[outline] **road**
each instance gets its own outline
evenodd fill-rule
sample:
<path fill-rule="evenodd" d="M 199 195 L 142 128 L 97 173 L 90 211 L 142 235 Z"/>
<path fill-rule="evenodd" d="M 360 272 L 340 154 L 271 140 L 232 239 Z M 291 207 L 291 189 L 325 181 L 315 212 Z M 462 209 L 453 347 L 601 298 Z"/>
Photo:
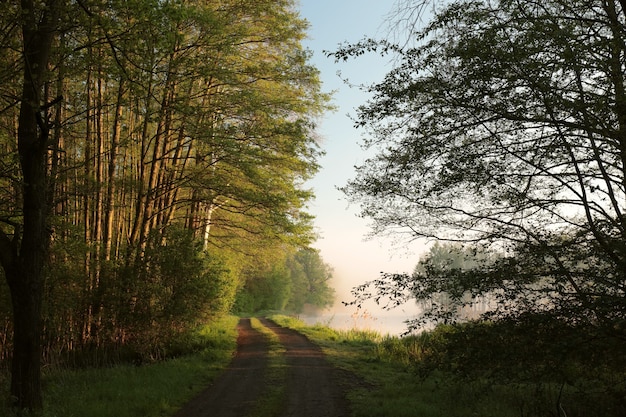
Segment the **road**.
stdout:
<path fill-rule="evenodd" d="M 282 327 L 269 320 L 261 319 L 261 323 L 275 333 L 285 348 L 286 374 L 285 381 L 285 399 L 280 410 L 275 417 L 349 417 L 349 405 L 345 397 L 346 373 L 335 368 L 329 364 L 320 348 L 299 332 Z M 238 328 L 237 352 L 228 368 L 209 386 L 182 408 L 174 417 L 244 417 L 252 415 L 258 401 L 263 398 L 268 387 L 268 358 L 269 346 L 266 337 L 260 332 L 252 328 L 249 319 L 244 318 L 239 321 Z"/>

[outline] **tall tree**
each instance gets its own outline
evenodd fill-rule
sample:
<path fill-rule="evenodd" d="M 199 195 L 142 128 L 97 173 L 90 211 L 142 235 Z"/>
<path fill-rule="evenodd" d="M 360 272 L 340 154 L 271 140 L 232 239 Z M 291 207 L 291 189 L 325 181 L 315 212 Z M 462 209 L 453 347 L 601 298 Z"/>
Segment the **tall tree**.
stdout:
<path fill-rule="evenodd" d="M 19 111 L 17 133 L 17 144 L 21 174 L 22 223 L 4 221 L 13 232 L 0 231 L 0 259 L 10 290 L 14 325 L 11 394 L 17 408 L 38 409 L 42 407 L 40 374 L 41 352 L 42 271 L 46 258 L 50 235 L 48 220 L 50 206 L 49 193 L 48 157 L 51 140 L 51 130 L 50 109 L 61 97 L 51 99 L 48 87 L 51 80 L 50 63 L 53 42 L 58 33 L 59 18 L 64 4 L 61 0 L 38 2 L 23 0 L 19 6 L 21 34 L 21 92 L 19 96 Z"/>
<path fill-rule="evenodd" d="M 321 93 L 317 70 L 308 63 L 310 55 L 301 45 L 307 27 L 290 0 L 234 1 L 76 1 L 53 0 L 44 2 L 0 2 L 0 181 L 1 259 L 14 300 L 15 322 L 16 342 L 16 381 L 23 381 L 26 374 L 25 355 L 37 355 L 24 347 L 25 335 L 37 337 L 42 279 L 24 278 L 23 268 L 35 278 L 45 258 L 50 233 L 52 243 L 44 270 L 43 345 L 50 351 L 59 351 L 152 341 L 192 325 L 190 301 L 206 302 L 206 313 L 228 310 L 243 275 L 258 253 L 269 260 L 273 255 L 254 246 L 306 245 L 312 238 L 311 218 L 303 209 L 311 194 L 302 184 L 316 169 L 319 150 L 312 134 L 315 118 L 325 107 L 327 96 Z M 188 280 L 179 280 L 172 272 L 176 261 L 164 259 L 168 253 L 190 258 Z M 38 401 L 22 400 L 21 383 L 15 384 L 19 406 L 38 407 Z M 163 332 L 149 334 L 151 319 L 162 323 Z M 24 84 L 15 85 L 16 70 L 23 72 Z M 186 297 L 198 287 L 206 297 Z M 34 373 L 40 362 L 31 361 L 28 371 Z M 180 252 L 167 249 L 181 241 Z M 197 239 L 203 242 L 203 254 L 198 253 Z M 12 338 L 2 335 L 3 348 Z M 188 227 L 193 238 L 178 229 Z M 59 13 L 66 6 L 72 13 Z"/>
<path fill-rule="evenodd" d="M 500 312 L 546 310 L 559 317 L 608 325 L 626 315 L 626 219 L 626 87 L 626 5 L 620 1 L 454 1 L 438 13 L 426 29 L 416 34 L 415 47 L 368 40 L 335 52 L 336 59 L 346 59 L 369 50 L 397 54 L 398 65 L 379 83 L 370 86 L 374 98 L 358 109 L 357 125 L 368 128 L 371 135 L 366 144 L 378 152 L 358 168 L 357 175 L 344 189 L 350 198 L 361 204 L 363 215 L 374 220 L 376 232 L 403 230 L 411 236 L 480 243 L 505 252 L 506 256 L 488 268 L 474 283 L 480 292 L 499 287 L 509 299 Z"/>

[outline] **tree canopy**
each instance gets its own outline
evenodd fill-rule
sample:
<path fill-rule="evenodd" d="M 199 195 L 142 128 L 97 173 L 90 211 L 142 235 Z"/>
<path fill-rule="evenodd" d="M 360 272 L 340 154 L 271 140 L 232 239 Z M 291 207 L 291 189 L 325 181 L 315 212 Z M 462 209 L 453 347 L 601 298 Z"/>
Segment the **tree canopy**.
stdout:
<path fill-rule="evenodd" d="M 275 247 L 293 251 L 307 247 L 315 237 L 305 203 L 313 196 L 303 183 L 316 172 L 321 152 L 314 133 L 316 119 L 327 107 L 329 96 L 322 92 L 317 69 L 309 64 L 310 52 L 301 45 L 307 29 L 292 0 L 215 1 L 26 0 L 0 3 L 0 262 L 6 282 L 0 283 L 0 310 L 3 332 L 0 342 L 0 358 L 13 358 L 11 397 L 19 408 L 40 408 L 40 357 L 53 362 L 83 349 L 95 352 L 123 347 L 146 357 L 165 357 L 170 337 L 189 331 L 201 320 L 230 309 L 252 263 L 271 263 Z"/>
<path fill-rule="evenodd" d="M 369 52 L 394 55 L 396 64 L 383 80 L 367 87 L 373 97 L 357 110 L 356 126 L 368 129 L 365 145 L 375 153 L 358 168 L 356 176 L 343 190 L 350 199 L 361 206 L 363 216 L 373 220 L 373 233 L 400 233 L 412 238 L 425 238 L 470 244 L 502 254 L 496 261 L 463 274 L 475 295 L 500 291 L 500 314 L 515 314 L 531 311 L 548 311 L 562 319 L 608 325 L 624 319 L 626 282 L 626 85 L 626 5 L 617 1 L 568 1 L 466 0 L 449 2 L 407 46 L 373 39 L 345 46 L 332 54 L 338 61 Z"/>

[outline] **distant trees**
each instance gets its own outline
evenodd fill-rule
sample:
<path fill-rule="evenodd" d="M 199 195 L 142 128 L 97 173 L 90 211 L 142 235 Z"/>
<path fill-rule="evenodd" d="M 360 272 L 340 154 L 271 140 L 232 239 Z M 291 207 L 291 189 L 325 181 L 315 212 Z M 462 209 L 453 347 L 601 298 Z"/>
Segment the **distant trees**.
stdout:
<path fill-rule="evenodd" d="M 375 233 L 406 233 L 411 237 L 466 242 L 481 252 L 493 251 L 504 254 L 494 262 L 466 273 L 448 274 L 449 279 L 478 295 L 498 290 L 501 298 L 495 313 L 508 316 L 537 311 L 571 322 L 592 324 L 612 332 L 626 314 L 626 226 L 624 214 L 626 207 L 626 63 L 626 5 L 620 1 L 454 1 L 445 6 L 421 32 L 415 34 L 415 46 L 398 45 L 387 41 L 368 40 L 344 47 L 333 54 L 336 59 L 346 59 L 370 51 L 395 55 L 397 64 L 384 80 L 369 87 L 374 97 L 358 109 L 357 125 L 369 131 L 365 144 L 377 153 L 358 168 L 357 176 L 343 189 L 349 198 L 361 205 L 363 216 L 373 219 Z M 388 275 L 378 284 L 390 290 L 403 277 Z"/>
<path fill-rule="evenodd" d="M 162 346 L 168 336 L 189 330 L 200 318 L 230 309 L 243 272 L 255 261 L 258 246 L 306 247 L 313 239 L 309 215 L 303 209 L 312 193 L 301 186 L 316 170 L 319 151 L 312 134 L 315 118 L 324 110 L 328 97 L 321 93 L 317 70 L 308 64 L 309 54 L 301 45 L 307 23 L 300 19 L 291 0 L 243 2 L 233 1 L 79 1 L 71 4 L 61 0 L 0 2 L 0 153 L 0 259 L 8 287 L 0 284 L 0 300 L 10 292 L 13 314 L 0 305 L 0 359 L 13 346 L 12 394 L 20 408 L 39 408 L 39 345 L 47 358 L 81 349 L 99 350 L 109 346 Z M 14 329 L 13 339 L 5 334 Z"/>
<path fill-rule="evenodd" d="M 252 312 L 263 310 L 286 310 L 297 313 L 303 312 L 305 307 L 322 309 L 331 306 L 334 301 L 334 291 L 330 285 L 332 277 L 332 269 L 324 263 L 318 251 L 313 249 L 303 249 L 293 252 L 286 252 L 284 256 L 276 259 L 275 263 L 249 272 L 243 288 L 239 293 L 235 308 L 241 311 Z"/>
<path fill-rule="evenodd" d="M 325 263 L 317 250 L 308 248 L 299 250 L 288 262 L 291 270 L 293 283 L 292 296 L 287 306 L 291 311 L 302 312 L 305 305 L 321 308 L 332 306 L 335 294 L 331 284 L 333 273 L 332 267 Z"/>
<path fill-rule="evenodd" d="M 352 292 L 355 298 L 350 304 L 360 305 L 363 301 L 373 298 L 379 304 L 388 309 L 394 308 L 416 299 L 422 310 L 421 316 L 408 323 L 410 329 L 416 329 L 425 324 L 444 322 L 463 321 L 480 318 L 480 316 L 492 312 L 498 303 L 507 303 L 501 287 L 495 285 L 489 286 L 488 282 L 482 282 L 485 277 L 485 271 L 491 270 L 503 254 L 486 252 L 472 246 L 463 246 L 457 243 L 435 243 L 420 259 L 412 273 L 395 274 L 381 273 L 381 278 L 355 287 Z"/>

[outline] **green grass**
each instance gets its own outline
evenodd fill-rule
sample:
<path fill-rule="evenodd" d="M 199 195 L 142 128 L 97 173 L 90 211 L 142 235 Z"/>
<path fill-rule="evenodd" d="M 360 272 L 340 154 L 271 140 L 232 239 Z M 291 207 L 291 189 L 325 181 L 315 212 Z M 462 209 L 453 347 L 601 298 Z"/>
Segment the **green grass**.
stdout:
<path fill-rule="evenodd" d="M 351 370 L 357 369 L 362 367 L 364 362 L 369 363 L 374 357 L 373 351 L 377 345 L 383 338 L 378 332 L 367 330 L 337 330 L 320 324 L 312 325 L 308 325 L 297 319 L 289 316 L 281 315 L 270 316 L 277 324 L 297 330 L 304 334 L 321 347 L 329 360 L 337 366 Z"/>
<path fill-rule="evenodd" d="M 202 389 L 223 369 L 228 365 L 236 348 L 236 329 L 237 317 L 229 316 L 204 327 L 199 331 L 197 336 L 202 339 L 205 349 L 192 355 L 144 366 L 122 365 L 108 368 L 69 370 L 58 369 L 45 371 L 43 377 L 44 417 L 160 417 L 171 416 L 186 402 Z M 10 416 L 9 411 L 0 404 L 0 416 Z"/>
<path fill-rule="evenodd" d="M 589 407 L 595 402 L 583 398 L 570 387 L 561 392 L 561 386 L 537 381 L 526 383 L 498 383 L 493 380 L 474 380 L 462 379 L 449 373 L 436 371 L 424 377 L 419 376 L 416 367 L 423 355 L 421 344 L 429 335 L 400 338 L 380 335 L 374 332 L 352 331 L 339 331 L 318 325 L 309 326 L 291 317 L 277 315 L 270 317 L 277 323 L 300 331 L 322 347 L 328 358 L 335 366 L 351 371 L 356 376 L 348 394 L 354 417 L 466 417 L 470 416 L 491 417 L 532 417 L 565 416 L 562 412 L 558 415 L 559 400 L 568 417 L 609 416 L 598 407 Z M 611 416 L 621 415 L 618 409 Z"/>
<path fill-rule="evenodd" d="M 392 416 L 397 417 L 471 416 L 466 408 L 462 413 L 453 412 L 451 392 L 444 389 L 437 377 L 426 381 L 420 380 L 412 371 L 408 364 L 408 358 L 412 349 L 407 346 L 402 339 L 382 335 L 374 331 L 351 330 L 336 330 L 320 325 L 308 326 L 295 318 L 277 315 L 272 317 L 277 323 L 300 331 L 322 347 L 327 357 L 334 365 L 352 372 L 362 379 L 351 386 L 348 396 L 352 406 L 354 417 Z M 455 392 L 453 397 L 459 398 Z"/>
<path fill-rule="evenodd" d="M 284 346 L 280 343 L 279 338 L 276 334 L 262 324 L 258 318 L 251 318 L 251 326 L 265 336 L 269 342 L 269 358 L 267 379 L 265 390 L 257 402 L 249 417 L 270 417 L 278 415 L 284 405 L 286 396 L 285 386 L 286 374 L 286 360 L 284 355 L 285 351 Z"/>
<path fill-rule="evenodd" d="M 281 325 L 298 330 L 320 345 L 333 365 L 353 373 L 354 377 L 346 378 L 354 417 L 465 417 L 469 416 L 494 417 L 530 417 L 565 416 L 558 411 L 558 398 L 568 417 L 621 416 L 622 409 L 602 409 L 594 380 L 589 382 L 585 392 L 574 391 L 573 387 L 565 387 L 552 383 L 505 383 L 497 380 L 461 379 L 438 369 L 422 379 L 417 372 L 429 335 L 403 338 L 384 336 L 372 331 L 339 331 L 321 325 L 309 326 L 291 317 L 274 315 L 272 319 Z M 195 347 L 203 347 L 199 353 L 150 365 L 75 370 L 47 369 L 44 375 L 44 417 L 168 417 L 203 388 L 230 362 L 236 343 L 236 317 L 228 317 L 201 330 L 192 338 Z M 270 417 L 277 414 L 285 400 L 286 367 L 283 347 L 274 333 L 253 317 L 251 326 L 265 334 L 270 343 L 267 390 L 253 411 L 253 417 Z M 0 374 L 0 392 L 2 400 L 7 397 L 8 383 L 6 375 Z M 0 402 L 0 416 L 11 417 L 5 405 Z M 615 385 L 624 384 L 620 379 Z"/>

